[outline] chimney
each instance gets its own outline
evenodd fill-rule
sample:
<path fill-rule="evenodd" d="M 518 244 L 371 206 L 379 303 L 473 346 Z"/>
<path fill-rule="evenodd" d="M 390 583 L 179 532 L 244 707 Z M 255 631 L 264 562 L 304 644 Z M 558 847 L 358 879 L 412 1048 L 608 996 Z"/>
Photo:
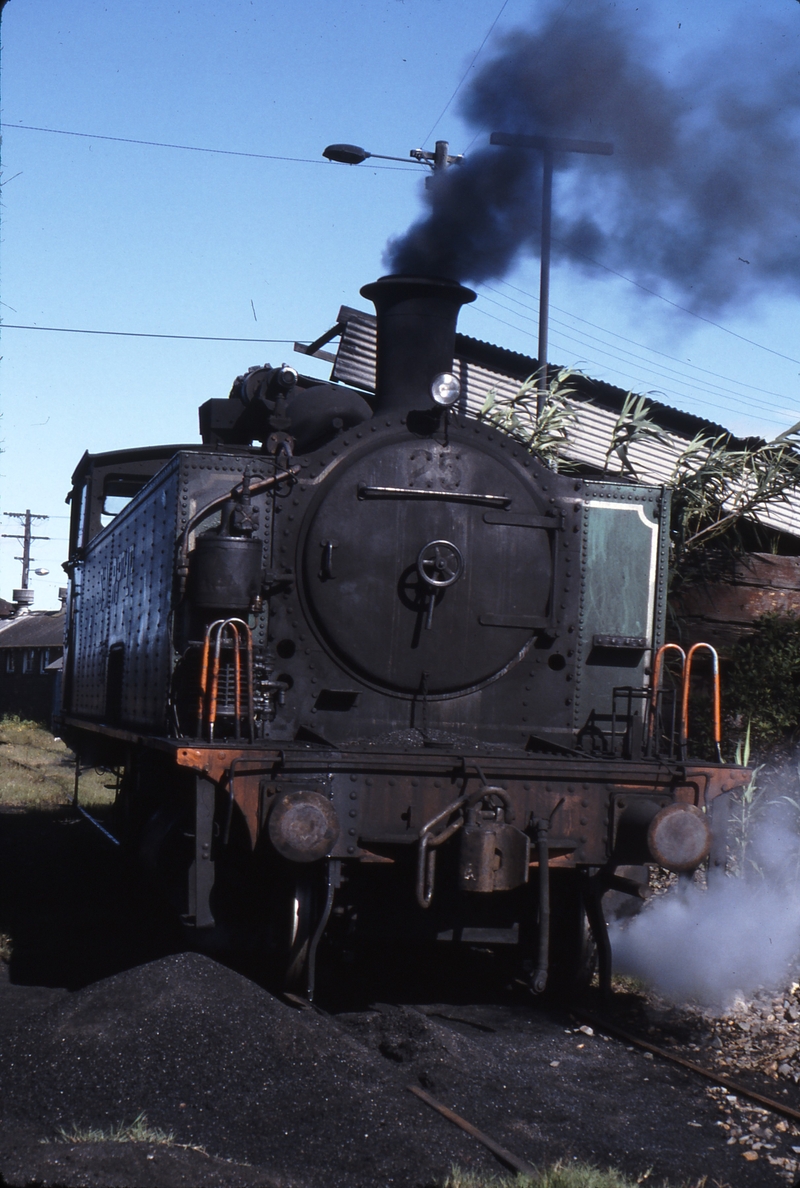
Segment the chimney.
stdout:
<path fill-rule="evenodd" d="M 15 605 L 15 615 L 26 613 L 32 606 L 34 601 L 34 593 L 33 589 L 27 588 L 22 588 L 18 589 L 14 589 L 12 593 L 12 598 Z"/>
<path fill-rule="evenodd" d="M 429 410 L 434 406 L 430 386 L 437 375 L 452 372 L 455 346 L 455 329 L 460 306 L 475 300 L 476 293 L 452 280 L 391 275 L 363 287 L 360 293 L 375 304 L 377 316 L 376 413 Z"/>

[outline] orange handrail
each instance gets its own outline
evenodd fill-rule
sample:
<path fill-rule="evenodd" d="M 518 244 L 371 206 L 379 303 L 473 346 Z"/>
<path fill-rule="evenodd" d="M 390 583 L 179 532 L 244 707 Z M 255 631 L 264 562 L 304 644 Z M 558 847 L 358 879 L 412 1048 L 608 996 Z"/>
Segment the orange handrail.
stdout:
<path fill-rule="evenodd" d="M 251 742 L 254 738 L 254 693 L 253 650 L 252 633 L 248 625 L 244 620 L 237 618 L 228 619 L 226 623 L 234 629 L 236 639 L 234 664 L 235 680 L 235 697 L 236 737 L 240 738 L 241 700 L 241 681 L 240 640 L 239 633 L 237 628 L 241 628 L 245 643 L 247 654 L 247 689 L 248 731 Z"/>
<path fill-rule="evenodd" d="M 654 659 L 652 680 L 651 685 L 650 716 L 648 734 L 648 742 L 652 744 L 655 729 L 658 695 L 659 694 L 665 653 L 671 650 L 677 651 L 681 657 L 681 678 L 685 674 L 686 654 L 683 648 L 675 643 L 665 643 L 657 651 Z"/>
<path fill-rule="evenodd" d="M 208 682 L 208 665 L 209 661 L 212 631 L 224 621 L 218 620 L 209 625 L 205 633 L 201 663 L 199 686 L 198 713 L 197 718 L 197 731 L 200 736 L 203 730 L 205 705 Z"/>
<path fill-rule="evenodd" d="M 701 649 L 707 649 L 712 657 L 713 713 L 714 743 L 717 762 L 722 762 L 721 749 L 721 693 L 719 657 L 715 648 L 708 643 L 698 642 L 689 649 L 684 667 L 681 727 L 681 748 L 684 758 L 687 746 L 689 723 L 689 705 L 691 670 L 694 654 Z"/>
<path fill-rule="evenodd" d="M 251 742 L 254 738 L 254 701 L 253 678 L 254 673 L 252 633 L 247 623 L 237 618 L 213 621 L 205 631 L 201 664 L 198 707 L 198 735 L 208 734 L 209 741 L 213 741 L 217 715 L 221 651 L 228 631 L 234 654 L 234 703 L 235 737 L 240 739 L 241 733 L 242 700 L 241 677 L 241 648 L 243 639 L 247 650 L 247 693 L 248 733 Z M 213 643 L 213 658 L 210 682 L 208 678 L 209 662 Z"/>

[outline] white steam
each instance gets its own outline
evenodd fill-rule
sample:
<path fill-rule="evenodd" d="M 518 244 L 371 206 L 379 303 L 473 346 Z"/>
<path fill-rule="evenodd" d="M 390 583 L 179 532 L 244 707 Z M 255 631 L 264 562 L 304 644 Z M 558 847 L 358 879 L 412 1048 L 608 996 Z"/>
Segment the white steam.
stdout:
<path fill-rule="evenodd" d="M 720 876 L 706 889 L 694 883 L 678 886 L 652 902 L 628 924 L 613 924 L 609 928 L 615 972 L 635 976 L 675 1003 L 693 1002 L 717 1008 L 727 1008 L 737 995 L 748 996 L 760 988 L 775 989 L 785 984 L 797 968 L 800 955 L 800 839 L 785 813 L 773 810 L 755 832 L 748 848 L 745 874 L 739 878 Z"/>

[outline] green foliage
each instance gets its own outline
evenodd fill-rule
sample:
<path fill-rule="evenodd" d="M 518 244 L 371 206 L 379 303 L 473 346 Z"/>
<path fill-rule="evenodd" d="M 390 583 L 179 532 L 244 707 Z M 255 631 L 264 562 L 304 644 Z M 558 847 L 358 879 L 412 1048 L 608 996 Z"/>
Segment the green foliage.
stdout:
<path fill-rule="evenodd" d="M 650 414 L 650 408 L 644 395 L 636 396 L 629 391 L 625 397 L 622 409 L 613 427 L 609 446 L 606 453 L 603 474 L 607 474 L 612 456 L 616 454 L 619 460 L 622 474 L 636 479 L 636 473 L 629 457 L 629 449 L 632 444 L 648 440 L 663 442 L 667 439 L 662 430 L 654 423 Z"/>
<path fill-rule="evenodd" d="M 679 452 L 665 481 L 671 489 L 671 575 L 679 580 L 708 575 L 720 557 L 727 558 L 746 552 L 745 533 L 762 523 L 767 506 L 787 502 L 800 483 L 800 422 L 771 442 L 747 441 L 735 448 L 730 434 L 697 435 Z M 578 414 L 576 403 L 569 399 L 578 393 L 570 381 L 580 372 L 565 369 L 551 378 L 542 417 L 536 418 L 537 378 L 531 375 L 512 398 L 499 395 L 491 390 L 479 415 L 521 442 L 554 470 L 576 469 L 576 464 L 564 458 Z M 652 407 L 645 396 L 628 393 L 613 427 L 605 457 L 603 475 L 608 473 L 613 459 L 618 460 L 620 476 L 639 480 L 630 452 L 634 444 L 648 442 L 667 444 L 668 438 L 652 418 Z"/>
<path fill-rule="evenodd" d="M 697 435 L 679 455 L 668 481 L 672 489 L 672 533 L 673 563 L 679 567 L 686 564 L 694 554 L 723 539 L 729 552 L 743 552 L 741 533 L 744 523 L 759 523 L 767 505 L 788 501 L 789 497 L 800 481 L 800 454 L 795 434 L 787 434 L 773 442 L 748 444 L 733 450 L 729 435 L 720 435 L 715 438 Z"/>
<path fill-rule="evenodd" d="M 550 379 L 545 403 L 541 417 L 537 418 L 537 375 L 527 377 L 513 397 L 501 396 L 493 388 L 488 394 L 478 417 L 494 424 L 510 436 L 522 443 L 554 470 L 565 470 L 564 448 L 568 441 L 568 431 L 578 418 L 568 401 L 569 396 L 575 394 L 575 389 L 569 385 L 574 372 L 566 368 Z"/>
<path fill-rule="evenodd" d="M 765 796 L 765 790 L 759 783 L 759 776 L 764 767 L 764 763 L 753 768 L 747 785 L 736 790 L 732 800 L 731 816 L 728 845 L 729 855 L 729 872 L 740 877 L 751 870 L 761 873 L 750 854 L 755 828 L 759 818 L 770 803 Z M 734 761 L 738 766 L 749 767 L 751 755 L 752 721 L 748 719 L 745 735 L 736 742 Z"/>
<path fill-rule="evenodd" d="M 672 491 L 671 537 L 673 570 L 682 571 L 689 567 L 699 553 L 707 552 L 709 544 L 724 544 L 727 554 L 744 552 L 741 533 L 744 524 L 759 524 L 767 505 L 786 501 L 800 482 L 800 454 L 797 425 L 771 442 L 748 442 L 734 449 L 729 433 L 713 437 L 698 433 L 677 456 L 666 482 Z M 639 478 L 628 454 L 633 443 L 648 441 L 666 442 L 666 436 L 654 422 L 646 398 L 628 392 L 614 427 L 606 455 L 604 473 L 608 471 L 613 454 L 619 458 L 622 474 L 634 479 Z"/>
<path fill-rule="evenodd" d="M 747 721 L 748 738 L 757 752 L 791 738 L 800 724 L 800 619 L 794 616 L 767 615 L 757 620 L 754 631 L 738 640 L 733 649 L 723 684 L 724 713 L 733 727 L 741 729 Z"/>

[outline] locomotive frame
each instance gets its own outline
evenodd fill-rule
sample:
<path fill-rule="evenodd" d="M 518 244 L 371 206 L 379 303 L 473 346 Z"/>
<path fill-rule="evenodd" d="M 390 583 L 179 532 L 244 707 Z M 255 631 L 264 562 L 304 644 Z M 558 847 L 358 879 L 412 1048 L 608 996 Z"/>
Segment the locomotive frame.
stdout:
<path fill-rule="evenodd" d="M 290 368 L 257 368 L 238 379 L 227 401 L 211 400 L 200 409 L 204 444 L 84 456 L 73 477 L 66 648 L 59 730 L 83 762 L 120 769 L 119 830 L 163 883 L 188 927 L 201 935 L 248 921 L 277 978 L 313 996 L 316 952 L 322 938 L 474 944 L 514 953 L 536 991 L 574 986 L 587 976 L 587 918 L 599 955 L 601 984 L 610 983 L 611 959 L 601 901 L 606 890 L 640 891 L 618 868 L 655 861 L 679 871 L 724 864 L 726 797 L 749 773 L 729 764 L 687 759 L 688 672 L 678 728 L 674 715 L 680 699 L 659 688 L 666 606 L 669 491 L 619 479 L 555 473 L 510 436 L 449 407 L 457 309 L 475 295 L 453 282 L 392 276 L 364 289 L 378 309 L 378 381 L 374 407 L 357 391 L 299 376 Z M 104 525 L 103 508 L 114 495 L 131 501 Z"/>

